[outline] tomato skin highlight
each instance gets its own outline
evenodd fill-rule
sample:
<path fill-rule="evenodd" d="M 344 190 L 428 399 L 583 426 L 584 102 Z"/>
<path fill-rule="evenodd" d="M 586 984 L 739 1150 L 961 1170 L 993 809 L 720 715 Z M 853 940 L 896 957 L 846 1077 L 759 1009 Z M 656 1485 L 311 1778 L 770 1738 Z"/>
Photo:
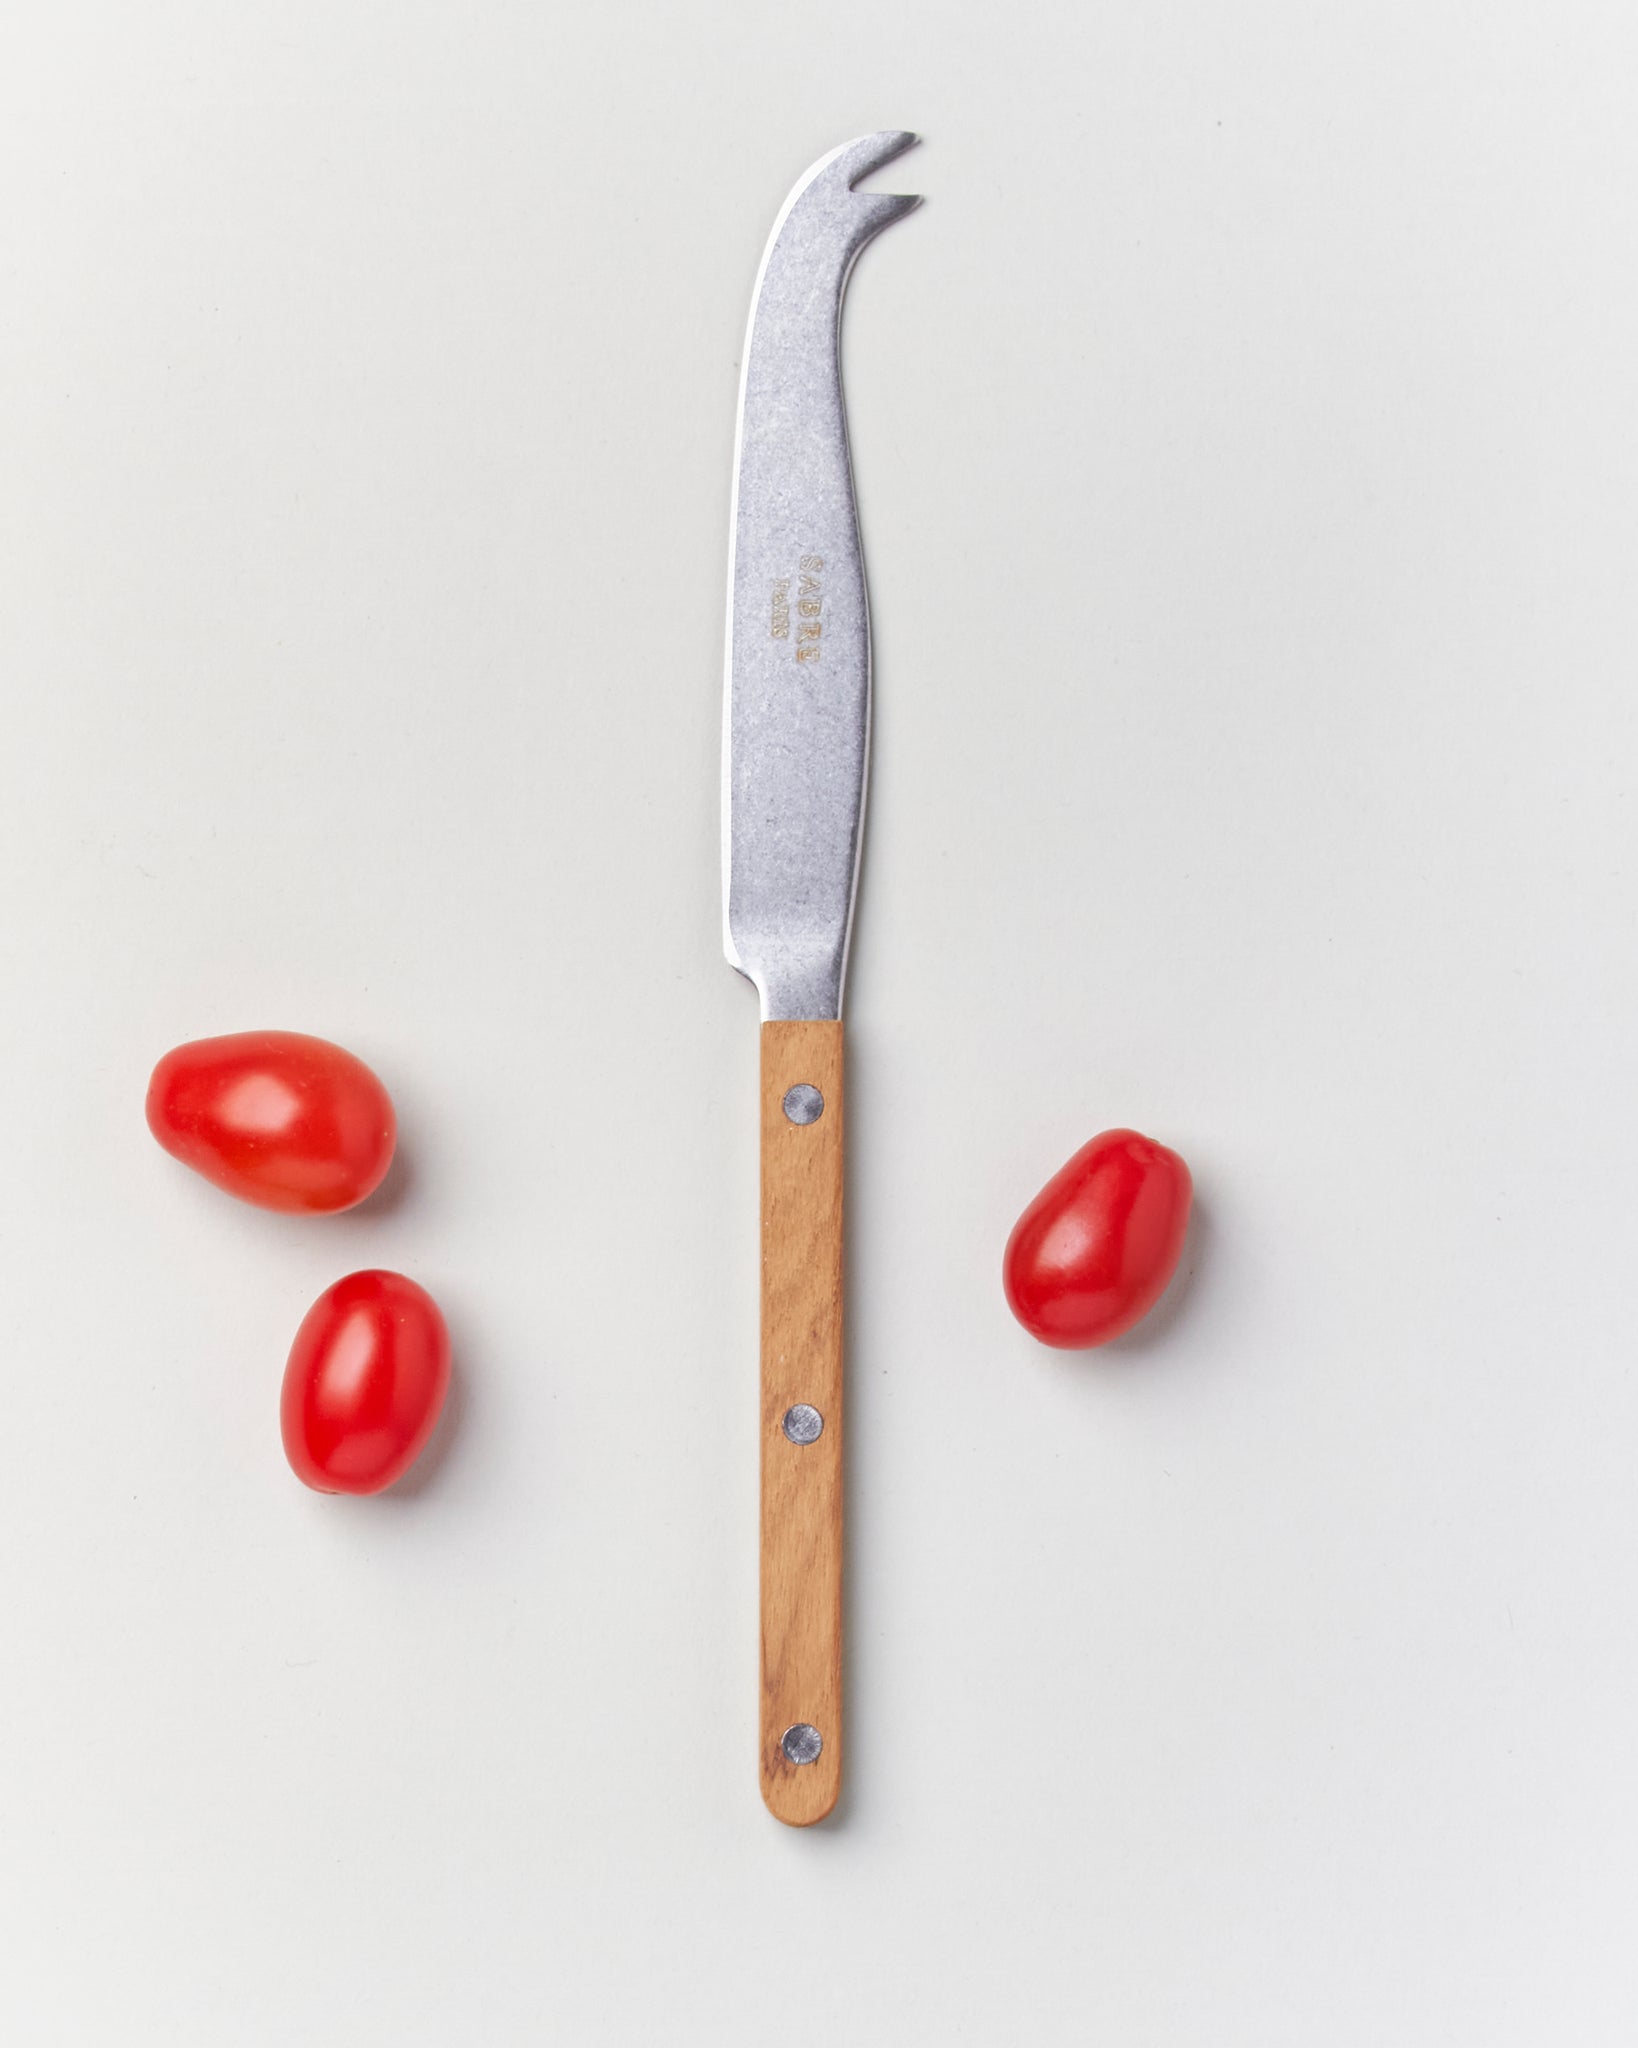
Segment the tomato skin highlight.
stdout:
<path fill-rule="evenodd" d="M 1116 1129 L 1102 1133 L 1080 1149 L 1028 1205 L 1009 1237 L 1002 1264 L 1007 1301 L 1018 1321 L 1043 1344 L 1079 1350 L 1103 1344 L 1129 1330 L 1152 1308 L 1174 1273 L 1184 1242 L 1192 1196 L 1192 1177 L 1180 1155 L 1132 1130 Z"/>
<path fill-rule="evenodd" d="M 332 1213 L 355 1206 L 376 1189 L 389 1168 L 396 1143 L 396 1120 L 390 1096 L 372 1070 L 345 1049 L 320 1038 L 286 1031 L 251 1031 L 192 1041 L 167 1052 L 154 1069 L 145 1102 L 148 1127 L 166 1151 L 225 1191 L 253 1204 L 285 1212 Z"/>
<path fill-rule="evenodd" d="M 333 1284 L 313 1304 L 299 1328 L 288 1359 L 281 1394 L 281 1432 L 286 1456 L 298 1479 L 318 1492 L 367 1495 L 392 1486 L 414 1463 L 436 1426 L 451 1378 L 451 1348 L 446 1323 L 432 1296 L 406 1276 L 375 1268 L 354 1273 Z"/>

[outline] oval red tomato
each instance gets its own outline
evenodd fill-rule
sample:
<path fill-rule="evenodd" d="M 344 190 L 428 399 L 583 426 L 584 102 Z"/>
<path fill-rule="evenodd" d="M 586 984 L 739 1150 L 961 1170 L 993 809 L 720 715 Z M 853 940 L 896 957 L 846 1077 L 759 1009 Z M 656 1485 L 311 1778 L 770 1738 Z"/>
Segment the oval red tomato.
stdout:
<path fill-rule="evenodd" d="M 323 1039 L 286 1031 L 252 1031 L 193 1041 L 167 1052 L 154 1069 L 145 1106 L 152 1134 L 168 1152 L 220 1187 L 246 1201 L 286 1212 L 335 1212 L 360 1203 L 381 1183 L 393 1156 L 397 1128 L 390 1096 L 375 1074 L 351 1053 Z"/>
<path fill-rule="evenodd" d="M 435 1428 L 451 1379 L 450 1343 L 444 1319 L 431 1295 L 406 1276 L 383 1270 L 367 1270 L 344 1277 L 318 1298 L 302 1322 L 289 1356 L 281 1394 L 281 1434 L 293 1472 L 308 1486 L 327 1493 L 371 1494 L 390 1486 L 411 1467 Z"/>
<path fill-rule="evenodd" d="M 1191 1175 L 1180 1155 L 1134 1131 L 1117 1128 L 1091 1139 L 1046 1185 L 1021 1215 L 1005 1249 L 1003 1278 L 1007 1299 L 1017 1319 L 1041 1342 L 1062 1348 L 1086 1348 L 1106 1342 L 1131 1328 L 1153 1306 L 1173 1274 L 1182 1249 L 1192 1197 Z"/>

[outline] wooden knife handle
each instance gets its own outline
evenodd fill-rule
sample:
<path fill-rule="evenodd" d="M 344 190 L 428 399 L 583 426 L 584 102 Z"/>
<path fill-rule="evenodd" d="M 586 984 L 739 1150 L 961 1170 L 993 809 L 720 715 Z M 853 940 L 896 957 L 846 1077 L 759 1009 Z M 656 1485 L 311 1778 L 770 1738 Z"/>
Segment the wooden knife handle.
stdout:
<path fill-rule="evenodd" d="M 774 1816 L 792 1826 L 810 1825 L 828 1815 L 839 1792 L 842 1755 L 843 1381 L 843 1041 L 840 1021 L 779 1021 L 761 1026 L 761 1645 L 760 1770 L 763 1799 Z"/>

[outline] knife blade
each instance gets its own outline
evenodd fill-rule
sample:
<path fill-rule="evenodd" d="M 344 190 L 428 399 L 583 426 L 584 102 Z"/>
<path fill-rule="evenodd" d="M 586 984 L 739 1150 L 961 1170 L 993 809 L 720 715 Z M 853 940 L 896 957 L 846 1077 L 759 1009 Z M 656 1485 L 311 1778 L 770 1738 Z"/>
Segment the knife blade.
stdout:
<path fill-rule="evenodd" d="M 855 258 L 877 233 L 920 203 L 918 196 L 855 191 L 856 183 L 915 144 L 913 133 L 886 130 L 845 143 L 809 168 L 778 214 L 756 279 L 741 377 L 729 561 L 723 781 L 725 951 L 761 995 L 761 1215 L 762 1271 L 760 1787 L 769 1810 L 789 1825 L 810 1825 L 832 1810 L 841 1783 L 843 991 L 856 890 L 869 746 L 871 671 L 868 601 L 853 485 L 839 355 L 841 306 Z"/>

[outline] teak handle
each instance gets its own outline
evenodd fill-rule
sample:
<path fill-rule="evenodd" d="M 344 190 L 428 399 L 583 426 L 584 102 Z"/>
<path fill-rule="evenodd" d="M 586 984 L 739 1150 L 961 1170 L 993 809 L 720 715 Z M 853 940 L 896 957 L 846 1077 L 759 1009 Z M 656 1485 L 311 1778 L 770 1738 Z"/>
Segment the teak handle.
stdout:
<path fill-rule="evenodd" d="M 828 1815 L 838 1796 L 842 1758 L 843 1370 L 842 1337 L 844 1116 L 842 1024 L 838 1021 L 781 1022 L 761 1026 L 761 1640 L 760 1773 L 763 1799 L 775 1817 L 792 1826 L 810 1825 Z"/>

